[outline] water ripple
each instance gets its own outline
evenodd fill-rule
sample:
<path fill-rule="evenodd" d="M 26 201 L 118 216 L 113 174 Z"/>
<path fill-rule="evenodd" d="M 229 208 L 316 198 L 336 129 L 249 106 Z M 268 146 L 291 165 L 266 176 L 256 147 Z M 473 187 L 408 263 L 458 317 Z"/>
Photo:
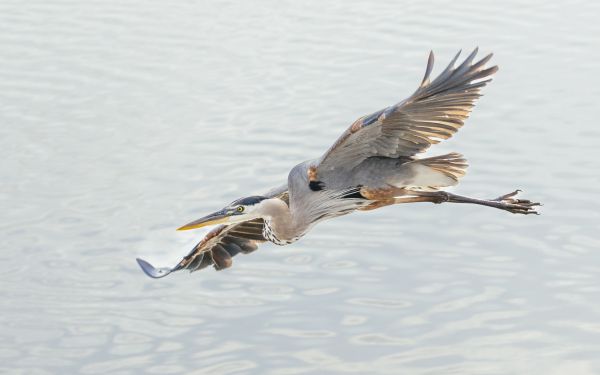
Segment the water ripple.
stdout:
<path fill-rule="evenodd" d="M 600 130 L 595 122 L 599 69 L 600 2 L 576 1 L 569 5 L 539 0 L 524 2 L 441 1 L 433 7 L 426 2 L 307 1 L 209 2 L 8 0 L 0 2 L 0 176 L 0 235 L 2 239 L 0 289 L 0 373 L 21 374 L 73 373 L 247 374 L 355 373 L 382 374 L 600 374 L 599 304 L 600 280 L 600 204 L 597 197 Z M 436 52 L 435 74 L 457 49 L 469 50 L 478 43 L 484 53 L 493 51 L 500 70 L 460 134 L 432 148 L 432 155 L 458 151 L 469 159 L 470 168 L 456 193 L 490 198 L 517 188 L 545 203 L 541 217 L 522 217 L 466 205 L 404 205 L 350 215 L 320 224 L 298 243 L 282 248 L 263 243 L 252 255 L 236 257 L 231 270 L 178 273 L 162 280 L 149 280 L 138 270 L 134 258 L 142 255 L 168 265 L 175 263 L 205 232 L 174 232 L 178 226 L 242 196 L 261 193 L 286 181 L 289 168 L 300 161 L 320 156 L 354 119 L 405 98 L 419 83 L 429 49 Z"/>

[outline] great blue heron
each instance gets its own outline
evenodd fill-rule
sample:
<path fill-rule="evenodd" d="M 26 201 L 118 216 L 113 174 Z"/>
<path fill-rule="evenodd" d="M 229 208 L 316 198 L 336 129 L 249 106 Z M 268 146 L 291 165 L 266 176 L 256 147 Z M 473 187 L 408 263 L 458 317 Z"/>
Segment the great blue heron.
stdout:
<path fill-rule="evenodd" d="M 174 271 L 185 269 L 196 271 L 212 264 L 218 270 L 230 267 L 235 254 L 255 251 L 259 242 L 270 241 L 278 245 L 293 243 L 308 232 L 316 223 L 359 210 L 370 210 L 393 204 L 421 202 L 446 203 L 469 203 L 492 207 L 518 214 L 535 214 L 538 203 L 516 198 L 518 190 L 491 200 L 476 199 L 457 195 L 441 190 L 447 187 L 454 186 L 465 173 L 467 163 L 461 154 L 455 153 L 425 158 L 415 157 L 432 145 L 449 138 L 463 125 L 480 94 L 481 88 L 491 81 L 491 77 L 497 70 L 497 66 L 485 67 L 492 54 L 472 63 L 479 49 L 475 49 L 459 66 L 455 67 L 460 51 L 445 69 L 431 82 L 430 76 L 434 63 L 434 54 L 430 53 L 424 77 L 416 91 L 404 101 L 358 119 L 350 126 L 323 156 L 297 165 L 290 171 L 286 184 L 261 196 L 252 196 L 236 200 L 220 210 L 183 226 L 178 230 L 188 230 L 215 224 L 222 224 L 211 231 L 174 268 L 156 268 L 142 259 L 137 260 L 144 272 L 154 278 L 163 277 Z"/>

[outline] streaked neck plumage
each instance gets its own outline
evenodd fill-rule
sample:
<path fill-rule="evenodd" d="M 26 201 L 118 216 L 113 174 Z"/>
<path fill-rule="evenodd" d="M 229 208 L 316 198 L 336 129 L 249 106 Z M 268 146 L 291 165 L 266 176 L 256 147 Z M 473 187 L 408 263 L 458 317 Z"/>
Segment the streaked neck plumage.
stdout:
<path fill-rule="evenodd" d="M 282 200 L 278 198 L 272 198 L 261 201 L 256 211 L 259 216 L 265 221 L 265 226 L 263 230 L 263 234 L 265 238 L 274 243 L 280 245 L 285 245 L 294 242 L 306 233 L 307 228 L 296 220 L 288 205 Z"/>

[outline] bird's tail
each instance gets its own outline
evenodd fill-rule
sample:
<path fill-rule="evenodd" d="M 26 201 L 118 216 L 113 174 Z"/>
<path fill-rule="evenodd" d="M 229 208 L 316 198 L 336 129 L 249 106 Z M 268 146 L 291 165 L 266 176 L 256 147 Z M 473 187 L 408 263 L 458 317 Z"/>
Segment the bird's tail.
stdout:
<path fill-rule="evenodd" d="M 443 187 L 447 187 L 456 185 L 461 177 L 466 174 L 466 169 L 468 166 L 467 161 L 460 153 L 449 153 L 449 154 L 414 160 L 405 165 L 410 168 L 414 174 L 413 181 L 414 188 L 421 188 L 417 190 L 436 190 Z"/>

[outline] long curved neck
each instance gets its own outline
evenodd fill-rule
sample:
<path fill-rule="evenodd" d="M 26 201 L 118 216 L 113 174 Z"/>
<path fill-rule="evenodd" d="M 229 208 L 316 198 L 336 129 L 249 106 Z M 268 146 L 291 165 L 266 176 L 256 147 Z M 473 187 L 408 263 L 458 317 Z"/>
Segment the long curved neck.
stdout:
<path fill-rule="evenodd" d="M 278 198 L 265 199 L 260 203 L 259 214 L 265 220 L 277 239 L 288 242 L 292 242 L 304 234 L 305 228 L 300 227 L 294 217 L 288 205 L 282 200 Z"/>

